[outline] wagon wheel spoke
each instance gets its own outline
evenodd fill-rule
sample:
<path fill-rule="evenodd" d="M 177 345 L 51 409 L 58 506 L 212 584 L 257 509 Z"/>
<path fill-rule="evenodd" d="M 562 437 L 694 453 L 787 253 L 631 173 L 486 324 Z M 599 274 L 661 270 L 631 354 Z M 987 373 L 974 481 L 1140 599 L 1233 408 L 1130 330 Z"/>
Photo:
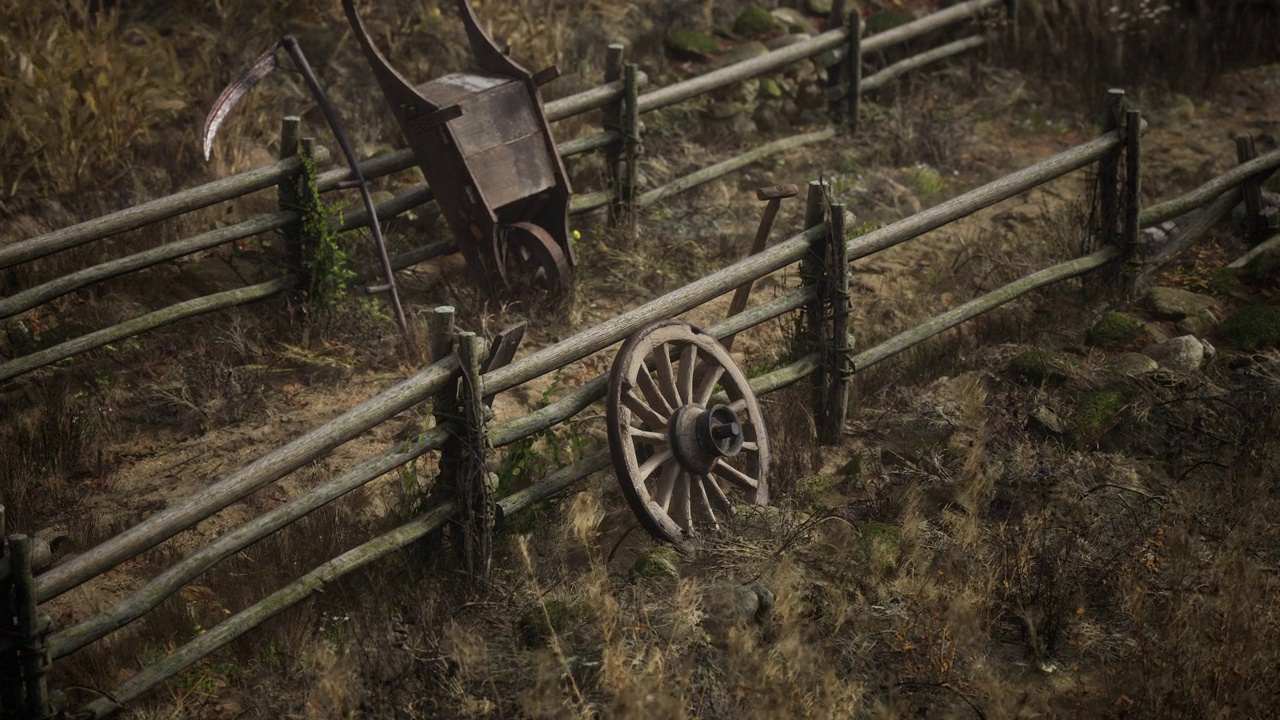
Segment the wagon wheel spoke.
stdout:
<path fill-rule="evenodd" d="M 679 362 L 678 389 L 682 402 L 686 404 L 694 402 L 694 378 L 698 363 L 698 353 L 696 345 L 690 344 L 682 351 Z"/>
<path fill-rule="evenodd" d="M 668 511 L 673 521 L 687 533 L 692 534 L 694 530 L 692 511 L 690 477 L 687 473 L 681 472 L 676 480 L 673 501 L 673 507 Z"/>
<path fill-rule="evenodd" d="M 659 388 L 672 409 L 679 408 L 683 403 L 677 385 L 668 347 L 664 342 L 654 349 L 653 354 Z"/>
<path fill-rule="evenodd" d="M 663 393 L 658 387 L 646 368 L 642 367 L 636 378 L 636 385 L 640 389 L 648 403 L 658 412 L 668 416 L 674 412 L 675 408 L 667 400 Z"/>
<path fill-rule="evenodd" d="M 632 427 L 628 432 L 633 441 L 651 446 L 663 446 L 668 444 L 668 438 L 665 433 L 652 431 L 635 427 Z"/>
<path fill-rule="evenodd" d="M 718 526 L 720 521 L 712 507 L 712 503 L 707 491 L 706 484 L 703 480 L 704 476 L 691 477 L 691 484 L 694 489 L 693 495 L 698 508 L 702 513 L 713 528 Z"/>
<path fill-rule="evenodd" d="M 759 485 L 758 480 L 737 469 L 730 465 L 722 459 L 718 459 L 713 468 L 714 474 L 729 481 L 744 491 L 753 491 L 757 489 Z"/>
<path fill-rule="evenodd" d="M 725 372 L 725 368 L 721 365 L 707 367 L 698 383 L 694 399 L 694 402 L 705 406 L 709 401 L 716 385 L 717 385 Z"/>
<path fill-rule="evenodd" d="M 673 454 L 671 448 L 664 448 L 656 453 L 642 464 L 638 468 L 638 481 L 643 482 L 659 467 L 668 461 L 673 459 Z"/>
<path fill-rule="evenodd" d="M 667 424 L 667 417 L 659 413 L 639 398 L 629 393 L 624 393 L 621 397 L 621 403 L 638 416 L 640 420 L 646 424 L 651 428 L 665 428 Z"/>
<path fill-rule="evenodd" d="M 726 495 L 715 478 L 710 475 L 702 475 L 700 478 L 711 502 L 721 509 L 721 511 L 727 515 L 733 513 L 733 504 Z"/>
<path fill-rule="evenodd" d="M 668 512 L 678 476 L 681 472 L 681 466 L 676 462 L 670 462 L 657 482 L 656 493 L 654 499 L 663 512 Z"/>

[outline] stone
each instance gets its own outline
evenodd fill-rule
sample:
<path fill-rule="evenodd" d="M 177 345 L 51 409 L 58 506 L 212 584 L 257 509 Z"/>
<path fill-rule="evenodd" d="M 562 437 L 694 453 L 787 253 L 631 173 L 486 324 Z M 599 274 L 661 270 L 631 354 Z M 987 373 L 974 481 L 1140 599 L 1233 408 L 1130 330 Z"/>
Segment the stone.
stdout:
<path fill-rule="evenodd" d="M 704 60 L 719 50 L 719 45 L 715 39 L 703 33 L 693 30 L 675 30 L 664 38 L 664 46 L 668 54 L 676 60 Z"/>
<path fill-rule="evenodd" d="M 1122 377 L 1133 377 L 1154 372 L 1159 368 L 1159 364 L 1149 356 L 1136 352 L 1120 353 L 1103 366 L 1109 372 Z"/>
<path fill-rule="evenodd" d="M 1012 359 L 1009 368 L 1015 375 L 1035 383 L 1061 383 L 1082 377 L 1086 372 L 1085 366 L 1075 357 L 1060 351 L 1044 349 L 1031 349 L 1021 353 Z"/>
<path fill-rule="evenodd" d="M 804 6 L 806 11 L 811 15 L 826 17 L 830 14 L 833 6 L 833 0 L 805 0 Z"/>
<path fill-rule="evenodd" d="M 716 58 L 711 64 L 713 70 L 731 65 L 763 55 L 770 52 L 763 42 L 751 41 L 739 45 L 725 52 Z"/>
<path fill-rule="evenodd" d="M 1067 430 L 1067 424 L 1052 410 L 1045 406 L 1038 406 L 1031 413 L 1029 418 L 1033 425 L 1043 431 L 1053 435 L 1063 435 Z"/>
<path fill-rule="evenodd" d="M 800 33 L 802 38 L 817 34 L 818 30 L 815 24 L 808 18 L 797 10 L 790 8 L 779 8 L 772 11 L 772 16 L 792 33 Z"/>
<path fill-rule="evenodd" d="M 1211 332 L 1214 327 L 1214 322 L 1208 317 L 1188 317 L 1177 321 L 1176 327 L 1179 332 L 1185 335 L 1193 335 L 1199 337 L 1205 336 Z"/>
<path fill-rule="evenodd" d="M 735 20 L 733 27 L 733 31 L 736 35 L 748 37 L 768 37 L 780 33 L 786 29 L 786 24 L 771 13 L 757 5 L 752 4 L 745 7 Z"/>
<path fill-rule="evenodd" d="M 1212 297 L 1176 288 L 1154 287 L 1145 296 L 1146 305 L 1156 317 L 1176 320 L 1188 317 L 1199 316 L 1216 305 L 1217 301 Z"/>
<path fill-rule="evenodd" d="M 1143 353 L 1156 361 L 1161 368 L 1178 372 L 1188 373 L 1197 371 L 1203 366 L 1205 359 L 1205 348 L 1201 341 L 1192 335 L 1183 335 L 1152 346 L 1145 349 Z"/>
<path fill-rule="evenodd" d="M 663 545 L 652 548 L 639 556 L 634 562 L 630 570 L 632 578 L 643 578 L 667 581 L 672 580 L 678 580 L 680 576 L 677 566 L 679 555 L 675 549 L 669 546 Z"/>
<path fill-rule="evenodd" d="M 1141 321 L 1126 313 L 1118 312 L 1105 312 L 1086 333 L 1085 339 L 1088 344 L 1096 347 L 1113 348 L 1131 345 L 1143 336 L 1143 325 Z"/>
<path fill-rule="evenodd" d="M 1126 403 L 1123 393 L 1115 389 L 1104 389 L 1086 392 L 1078 399 L 1072 421 L 1071 445 L 1078 450 L 1085 450 L 1094 446 L 1113 428 L 1118 424 Z"/>
<path fill-rule="evenodd" d="M 1249 352 L 1261 349 L 1280 345 L 1280 306 L 1251 306 L 1243 309 L 1224 321 L 1218 329 L 1218 336 L 1225 339 L 1236 347 Z"/>
<path fill-rule="evenodd" d="M 740 629 L 759 624 L 773 607 L 776 598 L 769 589 L 758 583 L 747 585 L 731 583 L 722 583 L 709 589 L 703 599 L 704 614 L 703 626 L 715 642 L 722 643 L 726 642 L 730 630 L 736 628 Z"/>

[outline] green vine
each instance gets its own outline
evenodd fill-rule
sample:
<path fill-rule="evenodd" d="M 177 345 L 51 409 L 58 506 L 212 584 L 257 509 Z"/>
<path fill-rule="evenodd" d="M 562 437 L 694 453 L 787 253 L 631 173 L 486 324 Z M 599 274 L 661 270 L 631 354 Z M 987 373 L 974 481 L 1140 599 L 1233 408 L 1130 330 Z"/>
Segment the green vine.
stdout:
<path fill-rule="evenodd" d="M 317 309 L 322 310 L 334 308 L 346 297 L 350 284 L 356 276 L 350 253 L 341 241 L 344 235 L 337 230 L 341 223 L 341 210 L 339 206 L 326 204 L 321 197 L 317 182 L 318 171 L 313 158 L 304 152 L 301 156 L 302 168 L 297 178 L 296 193 L 301 218 L 304 282 L 309 302 Z"/>

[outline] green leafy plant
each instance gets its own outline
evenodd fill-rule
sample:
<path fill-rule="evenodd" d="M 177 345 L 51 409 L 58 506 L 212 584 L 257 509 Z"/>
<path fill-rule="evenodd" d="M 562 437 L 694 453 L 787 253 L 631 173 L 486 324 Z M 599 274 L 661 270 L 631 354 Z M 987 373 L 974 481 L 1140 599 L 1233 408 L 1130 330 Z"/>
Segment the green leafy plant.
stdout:
<path fill-rule="evenodd" d="M 313 157 L 302 154 L 302 171 L 297 176 L 296 193 L 302 226 L 303 252 L 308 298 L 314 308 L 321 310 L 334 308 L 344 299 L 356 274 L 350 254 L 343 241 L 344 234 L 335 230 L 341 222 L 341 211 L 339 207 L 325 203 L 321 197 L 316 181 L 318 173 Z"/>

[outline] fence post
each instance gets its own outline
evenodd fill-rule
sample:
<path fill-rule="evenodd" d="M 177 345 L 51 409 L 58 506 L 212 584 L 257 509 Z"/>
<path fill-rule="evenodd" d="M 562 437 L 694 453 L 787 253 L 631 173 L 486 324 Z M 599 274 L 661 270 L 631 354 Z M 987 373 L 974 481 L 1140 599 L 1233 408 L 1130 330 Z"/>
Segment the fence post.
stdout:
<path fill-rule="evenodd" d="M 20 718 L 24 700 L 24 692 L 17 634 L 16 610 L 12 604 L 13 553 L 4 538 L 4 507 L 0 504 L 0 552 L 8 561 L 11 572 L 0 581 L 0 646 L 0 717 L 4 720 L 16 720 Z"/>
<path fill-rule="evenodd" d="M 822 273 L 819 278 L 818 295 L 823 314 L 821 318 L 822 329 L 821 364 L 824 378 L 823 391 L 823 412 L 819 419 L 818 428 L 819 441 L 824 444 L 835 444 L 840 441 L 847 413 L 849 369 L 848 318 L 850 307 L 848 262 L 844 239 L 844 221 L 845 205 L 831 204 L 828 211 L 828 231 L 822 238 Z"/>
<path fill-rule="evenodd" d="M 623 217 L 621 225 L 630 236 L 634 237 L 637 229 L 636 206 L 635 206 L 638 172 L 638 158 L 642 150 L 639 122 L 638 89 L 638 66 L 634 63 L 627 63 L 624 69 L 624 106 L 622 131 L 623 135 L 623 151 L 625 159 L 625 169 L 622 175 L 619 200 Z"/>
<path fill-rule="evenodd" d="M 1010 31 L 1013 41 L 1012 45 L 1015 52 L 1020 51 L 1019 22 L 1019 0 L 1006 0 L 1006 10 Z"/>
<path fill-rule="evenodd" d="M 863 30 L 863 24 L 856 4 L 850 14 L 848 30 L 849 35 L 847 53 L 848 72 L 850 76 L 847 99 L 848 124 L 850 134 L 856 133 L 860 110 L 860 89 L 862 77 L 862 55 L 861 42 Z"/>
<path fill-rule="evenodd" d="M 827 67 L 826 89 L 828 104 L 828 111 L 832 125 L 840 126 L 843 121 L 845 91 L 841 84 L 843 65 L 838 61 Z M 845 25 L 846 15 L 845 8 L 847 0 L 833 0 L 828 21 L 828 28 L 832 29 Z M 852 48 L 846 45 L 845 62 L 849 62 Z"/>
<path fill-rule="evenodd" d="M 486 464 L 489 442 L 487 430 L 481 364 L 484 360 L 484 341 L 474 333 L 460 333 L 456 350 L 462 371 L 460 399 L 464 429 L 461 463 L 456 479 L 456 498 L 459 508 L 461 531 L 460 544 L 465 568 L 472 578 L 482 580 L 487 577 L 490 563 L 491 535 L 494 523 L 494 508 Z"/>
<path fill-rule="evenodd" d="M 1136 274 L 1129 273 L 1128 262 L 1133 260 L 1137 249 L 1140 230 L 1141 192 L 1141 112 L 1136 109 L 1129 109 L 1124 113 L 1125 143 L 1125 159 L 1124 216 L 1122 240 L 1120 246 L 1122 254 L 1120 259 L 1121 267 L 1120 277 L 1125 278 L 1126 290 L 1132 292 Z"/>
<path fill-rule="evenodd" d="M 436 482 L 424 507 L 432 506 L 452 499 L 460 462 L 461 451 L 456 434 L 451 434 L 441 447 L 438 457 Z M 455 308 L 447 305 L 434 308 L 430 333 L 430 349 L 432 362 L 437 362 L 453 352 Z M 456 420 L 458 397 L 458 376 L 455 372 L 431 398 L 434 427 L 441 428 Z M 434 545 L 440 542 L 444 531 L 440 529 L 427 536 L 428 543 Z M 450 526 L 450 532 L 460 529 Z"/>
<path fill-rule="evenodd" d="M 1255 245 L 1266 239 L 1268 224 L 1263 214 L 1260 178 L 1250 178 L 1241 185 L 1246 213 L 1245 218 L 1245 238 L 1248 245 Z M 1246 133 L 1235 136 L 1238 163 L 1244 164 L 1258 156 L 1251 135 Z"/>
<path fill-rule="evenodd" d="M 1100 235 L 1099 241 L 1103 245 L 1117 245 L 1117 224 L 1119 217 L 1119 178 L 1120 160 L 1125 147 L 1122 142 L 1099 161 L 1097 180 L 1099 193 Z M 1101 122 L 1101 133 L 1105 134 L 1116 131 L 1121 125 L 1124 91 L 1120 89 L 1109 89 L 1105 98 L 1103 114 Z"/>
<path fill-rule="evenodd" d="M 618 228 L 623 220 L 622 196 L 623 166 L 622 168 L 624 137 L 605 146 L 605 161 L 612 197 L 609 204 L 608 215 L 609 228 Z M 619 43 L 608 44 L 605 65 L 604 83 L 608 84 L 622 80 L 624 72 L 624 46 Z M 604 106 L 602 127 L 606 133 L 615 132 L 621 133 L 626 102 L 625 92 L 617 99 Z"/>
<path fill-rule="evenodd" d="M 300 141 L 299 154 L 303 161 L 295 180 L 296 203 L 295 208 L 302 216 L 298 224 L 298 264 L 295 270 L 296 281 L 294 287 L 296 293 L 305 293 L 309 304 L 315 299 L 311 297 L 313 286 L 313 266 L 320 240 L 315 234 L 316 228 L 307 226 L 307 213 L 317 213 L 320 209 L 313 206 L 318 200 L 310 190 L 316 183 L 316 170 L 314 162 L 315 140 L 311 137 L 303 137 Z M 324 219 L 319 217 L 319 222 L 323 223 Z"/>
<path fill-rule="evenodd" d="M 823 444 L 836 444 L 841 436 L 847 412 L 850 349 L 848 340 L 849 284 L 847 253 L 844 242 L 844 207 L 841 203 L 828 205 L 828 188 L 825 181 L 810 181 L 807 200 L 805 224 L 807 229 L 826 222 L 828 231 L 813 242 L 802 264 L 801 273 L 804 283 L 816 287 L 816 299 L 806 311 L 807 322 L 805 332 L 809 352 L 818 351 L 820 359 L 819 366 L 813 375 L 811 401 L 819 442 Z"/>
<path fill-rule="evenodd" d="M 51 663 L 45 639 L 50 628 L 49 620 L 38 613 L 35 589 L 31 539 L 22 533 L 9 536 L 10 568 L 16 624 L 15 632 L 19 642 L 19 656 L 24 694 L 24 719 L 43 720 L 52 716 L 46 677 Z"/>
<path fill-rule="evenodd" d="M 303 257 L 301 244 L 302 222 L 286 225 L 282 230 L 285 249 L 285 260 L 288 272 L 295 277 L 301 278 L 303 271 Z M 285 116 L 282 121 L 279 158 L 282 160 L 297 156 L 299 151 L 299 142 L 300 116 Z M 283 211 L 296 211 L 299 207 L 298 183 L 305 169 L 300 168 L 298 172 L 282 180 L 277 187 L 279 208 Z"/>

